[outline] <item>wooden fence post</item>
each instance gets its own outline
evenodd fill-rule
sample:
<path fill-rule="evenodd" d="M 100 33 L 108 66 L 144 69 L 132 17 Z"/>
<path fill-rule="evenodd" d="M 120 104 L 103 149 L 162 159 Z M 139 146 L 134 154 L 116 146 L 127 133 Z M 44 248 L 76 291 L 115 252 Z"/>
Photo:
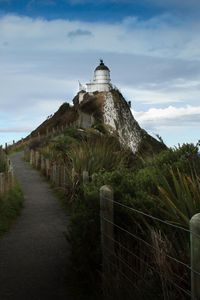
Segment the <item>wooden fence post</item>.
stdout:
<path fill-rule="evenodd" d="M 57 187 L 61 186 L 60 185 L 60 164 L 56 164 L 56 181 L 55 182 Z"/>
<path fill-rule="evenodd" d="M 105 276 L 105 273 L 109 270 L 108 265 L 106 258 L 112 257 L 112 255 L 114 252 L 114 238 L 113 217 L 113 191 L 111 187 L 107 185 L 105 185 L 100 188 L 100 215 L 101 221 L 100 219 L 101 227 L 101 235 L 102 257 L 102 261 L 103 273 Z"/>
<path fill-rule="evenodd" d="M 64 165 L 60 165 L 60 186 L 63 187 L 64 187 L 65 181 L 64 183 L 64 178 L 65 166 Z"/>
<path fill-rule="evenodd" d="M 34 159 L 34 151 L 35 150 L 31 149 L 30 154 L 30 164 L 33 165 Z"/>
<path fill-rule="evenodd" d="M 4 173 L 0 173 L 0 194 L 3 194 L 4 190 L 4 175 L 3 177 Z"/>
<path fill-rule="evenodd" d="M 53 162 L 52 169 L 52 178 L 51 179 L 54 184 L 55 184 L 56 180 L 56 164 L 57 163 Z"/>
<path fill-rule="evenodd" d="M 36 168 L 40 168 L 40 155 L 39 151 L 36 151 L 35 154 L 35 161 L 36 159 L 35 164 Z"/>
<path fill-rule="evenodd" d="M 67 183 L 67 169 L 64 165 L 63 178 L 63 186 L 65 190 Z"/>
<path fill-rule="evenodd" d="M 200 255 L 199 257 L 200 251 L 200 213 L 198 213 L 193 216 L 190 221 L 190 230 L 191 260 L 191 289 L 192 299 L 200 299 Z"/>
<path fill-rule="evenodd" d="M 84 185 L 88 183 L 89 181 L 89 175 L 88 171 L 83 171 L 83 183 Z"/>
<path fill-rule="evenodd" d="M 50 177 L 50 163 L 49 159 L 45 159 L 45 173 L 48 178 Z"/>
<path fill-rule="evenodd" d="M 52 161 L 49 160 L 49 178 L 52 183 L 53 179 L 52 181 L 53 178 L 53 165 Z"/>
<path fill-rule="evenodd" d="M 46 168 L 45 163 L 45 159 L 43 155 L 41 155 L 41 167 L 40 168 L 43 174 L 45 171 L 45 166 Z"/>
<path fill-rule="evenodd" d="M 96 176 L 95 172 L 93 175 L 92 173 L 91 180 L 94 181 L 96 177 Z"/>

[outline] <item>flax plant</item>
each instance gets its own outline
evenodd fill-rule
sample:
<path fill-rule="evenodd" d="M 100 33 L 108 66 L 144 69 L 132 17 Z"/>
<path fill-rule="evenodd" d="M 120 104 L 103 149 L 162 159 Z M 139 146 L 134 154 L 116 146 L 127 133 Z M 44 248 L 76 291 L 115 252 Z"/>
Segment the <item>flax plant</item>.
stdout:
<path fill-rule="evenodd" d="M 192 216 L 200 211 L 200 178 L 194 168 L 190 175 L 184 174 L 178 169 L 175 170 L 171 169 L 170 172 L 170 177 L 162 176 L 160 177 L 161 181 L 158 187 L 159 193 L 159 199 L 164 205 L 164 209 L 163 211 L 169 221 L 182 226 L 187 227 L 189 226 L 189 222 Z"/>

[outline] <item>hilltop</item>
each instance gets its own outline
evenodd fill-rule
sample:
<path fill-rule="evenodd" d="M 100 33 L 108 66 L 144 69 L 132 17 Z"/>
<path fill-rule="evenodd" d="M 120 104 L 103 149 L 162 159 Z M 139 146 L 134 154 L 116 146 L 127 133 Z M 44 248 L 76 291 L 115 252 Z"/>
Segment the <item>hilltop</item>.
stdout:
<path fill-rule="evenodd" d="M 89 93 L 81 90 L 73 99 L 73 106 L 67 103 L 63 103 L 56 113 L 46 120 L 33 131 L 30 136 L 35 137 L 39 135 L 44 135 L 48 133 L 58 131 L 69 127 L 82 128 L 80 129 L 94 128 L 102 133 L 106 133 L 117 136 L 120 142 L 120 143 L 126 147 L 131 149 L 133 153 L 140 151 L 146 152 L 150 151 L 156 153 L 166 148 L 166 146 L 155 139 L 151 136 L 143 129 L 139 125 L 133 116 L 127 102 L 121 93 L 117 89 L 113 89 L 107 92 L 97 92 Z"/>

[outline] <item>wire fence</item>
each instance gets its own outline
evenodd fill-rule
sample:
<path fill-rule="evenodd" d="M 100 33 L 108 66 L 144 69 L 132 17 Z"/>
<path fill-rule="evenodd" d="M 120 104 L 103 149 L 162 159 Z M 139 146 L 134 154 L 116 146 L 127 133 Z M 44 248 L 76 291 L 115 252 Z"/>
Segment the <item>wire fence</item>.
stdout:
<path fill-rule="evenodd" d="M 196 231 L 172 223 L 114 200 L 112 194 L 107 192 L 100 194 L 101 210 L 101 224 L 103 267 L 104 289 L 105 297 L 109 299 L 120 299 L 123 295 L 123 299 L 152 299 L 167 299 L 171 300 L 180 299 L 200 299 L 198 283 L 200 284 L 200 272 L 197 264 L 200 264 L 200 257 L 190 259 L 190 251 L 192 256 L 196 256 L 195 252 L 200 253 L 200 234 Z M 196 243 L 199 243 L 199 249 L 196 249 Z M 111 288 L 107 288 L 108 283 Z"/>
<path fill-rule="evenodd" d="M 45 157 L 43 154 L 36 150 L 32 150 L 25 152 L 25 157 L 27 161 L 29 161 L 31 165 L 41 171 L 55 186 L 56 187 L 62 188 L 64 191 L 69 180 L 68 172 L 66 165 L 60 162 L 55 161 L 50 158 Z"/>
<path fill-rule="evenodd" d="M 55 137 L 60 134 L 64 133 L 66 129 L 79 128 L 80 126 L 80 120 L 75 120 L 77 121 L 70 122 L 64 123 L 66 124 L 61 124 L 58 126 L 47 125 L 40 129 L 41 130 L 34 131 L 31 133 L 25 138 L 21 138 L 21 139 L 17 141 L 13 140 L 13 141 L 6 142 L 4 148 L 6 152 L 17 151 L 21 149 L 23 149 L 30 146 L 30 145 L 35 144 L 35 145 L 40 143 L 46 139 Z"/>

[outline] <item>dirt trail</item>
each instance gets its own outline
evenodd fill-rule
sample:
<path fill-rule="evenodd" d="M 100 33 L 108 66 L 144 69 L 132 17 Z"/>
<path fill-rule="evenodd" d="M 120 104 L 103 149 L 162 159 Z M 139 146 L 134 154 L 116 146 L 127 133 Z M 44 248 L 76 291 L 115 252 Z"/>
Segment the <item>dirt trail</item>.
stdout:
<path fill-rule="evenodd" d="M 43 179 L 37 171 L 32 169 L 28 164 L 22 160 L 22 153 L 16 153 L 11 159 L 13 163 L 16 176 L 20 183 L 24 193 L 25 201 L 24 207 L 21 215 L 9 233 L 6 234 L 0 241 L 0 300 L 19 300 L 52 300 L 70 299 L 66 290 L 67 284 L 65 281 L 67 266 L 66 268 L 69 252 L 69 248 L 65 236 L 68 220 L 65 212 L 61 209 L 57 200 L 49 187 L 48 183 Z"/>

